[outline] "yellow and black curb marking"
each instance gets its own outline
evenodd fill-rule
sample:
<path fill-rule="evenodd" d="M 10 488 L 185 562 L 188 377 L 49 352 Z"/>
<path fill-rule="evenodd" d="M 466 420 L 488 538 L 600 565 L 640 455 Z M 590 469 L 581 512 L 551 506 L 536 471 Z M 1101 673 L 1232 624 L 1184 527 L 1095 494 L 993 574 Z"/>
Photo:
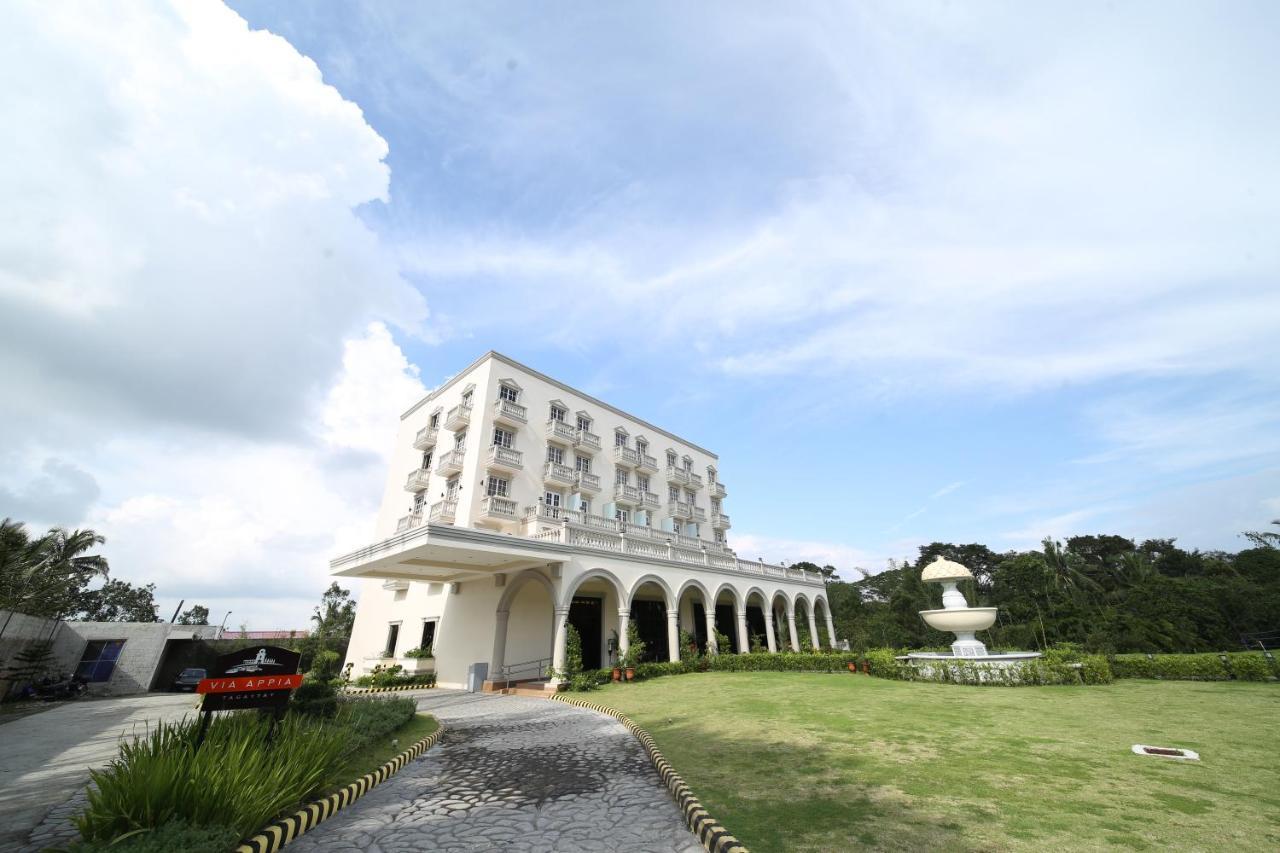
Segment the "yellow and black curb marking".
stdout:
<path fill-rule="evenodd" d="M 625 715 L 606 706 L 561 694 L 556 694 L 553 699 L 601 713 L 617 718 L 643 745 L 662 780 L 678 804 L 690 829 L 710 853 L 747 853 L 747 848 L 707 812 L 685 782 L 674 770 L 659 750 L 650 734 Z"/>
<path fill-rule="evenodd" d="M 444 725 L 439 725 L 435 731 L 375 770 L 366 774 L 337 792 L 308 804 L 292 815 L 273 822 L 239 844 L 234 853 L 274 853 L 354 802 L 400 770 L 405 764 L 421 755 L 437 743 L 444 731 Z"/>
<path fill-rule="evenodd" d="M 421 690 L 434 689 L 434 685 L 418 684 L 412 685 L 401 685 L 385 687 L 350 687 L 344 688 L 344 693 L 361 695 L 371 693 L 396 692 L 414 690 Z"/>

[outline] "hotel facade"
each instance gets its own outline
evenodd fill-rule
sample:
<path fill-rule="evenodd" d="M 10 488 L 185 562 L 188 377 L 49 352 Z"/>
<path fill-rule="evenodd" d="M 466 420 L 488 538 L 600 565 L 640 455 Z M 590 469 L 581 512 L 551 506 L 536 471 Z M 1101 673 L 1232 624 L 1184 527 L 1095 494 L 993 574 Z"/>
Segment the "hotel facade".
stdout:
<path fill-rule="evenodd" d="M 360 675 L 379 665 L 423 666 L 405 652 L 430 645 L 439 684 L 464 687 L 472 664 L 487 664 L 487 687 L 542 681 L 548 668 L 563 669 L 568 625 L 581 635 L 585 668 L 608 667 L 627 647 L 628 625 L 634 621 L 650 660 L 678 660 L 681 631 L 708 653 L 744 653 L 754 644 L 771 652 L 799 648 L 803 632 L 815 648 L 836 644 L 823 578 L 818 574 L 740 558 L 731 550 L 727 494 L 715 454 L 495 352 L 489 352 L 402 414 L 373 544 L 331 561 L 334 576 L 364 579 L 346 662 Z M 717 646 L 716 633 L 728 638 L 728 649 Z"/>

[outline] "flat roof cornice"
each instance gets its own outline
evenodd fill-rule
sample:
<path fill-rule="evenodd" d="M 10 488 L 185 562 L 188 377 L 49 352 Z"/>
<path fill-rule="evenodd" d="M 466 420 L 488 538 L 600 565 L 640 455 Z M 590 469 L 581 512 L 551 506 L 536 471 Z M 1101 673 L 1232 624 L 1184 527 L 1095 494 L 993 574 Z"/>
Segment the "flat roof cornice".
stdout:
<path fill-rule="evenodd" d="M 701 453 L 718 460 L 717 454 L 657 426 L 544 374 L 537 370 L 491 349 L 412 406 L 401 415 L 402 420 L 447 391 L 464 377 L 487 360 L 492 359 L 503 363 L 527 373 L 580 398 L 663 435 Z"/>

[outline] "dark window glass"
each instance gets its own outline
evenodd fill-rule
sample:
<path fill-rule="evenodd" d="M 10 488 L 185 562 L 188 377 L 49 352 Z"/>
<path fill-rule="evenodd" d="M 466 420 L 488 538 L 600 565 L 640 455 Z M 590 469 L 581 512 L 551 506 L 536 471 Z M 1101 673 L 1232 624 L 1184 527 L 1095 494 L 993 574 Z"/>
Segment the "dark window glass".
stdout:
<path fill-rule="evenodd" d="M 125 642 L 124 640 L 89 641 L 76 670 L 76 676 L 91 682 L 107 682 L 111 677 Z"/>

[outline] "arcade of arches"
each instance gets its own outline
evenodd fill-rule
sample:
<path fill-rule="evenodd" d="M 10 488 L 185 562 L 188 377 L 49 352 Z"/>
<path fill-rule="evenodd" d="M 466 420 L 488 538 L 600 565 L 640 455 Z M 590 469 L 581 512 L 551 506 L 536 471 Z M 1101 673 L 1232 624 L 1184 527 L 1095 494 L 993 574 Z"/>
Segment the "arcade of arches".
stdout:
<path fill-rule="evenodd" d="M 682 637 L 703 653 L 745 653 L 751 651 L 801 651 L 802 642 L 817 650 L 823 646 L 819 627 L 824 626 L 829 648 L 837 643 L 828 603 L 821 591 L 764 590 L 758 586 L 739 587 L 726 581 L 713 589 L 694 578 L 675 589 L 657 575 L 644 575 L 628 587 L 606 569 L 592 569 L 571 578 L 553 579 L 532 568 L 510 578 L 497 606 L 495 635 L 489 670 L 491 679 L 512 681 L 541 679 L 548 666 L 563 671 L 568 626 L 573 625 L 582 640 L 584 669 L 608 668 L 627 650 L 628 626 L 633 622 L 644 645 L 643 661 L 678 661 Z"/>

